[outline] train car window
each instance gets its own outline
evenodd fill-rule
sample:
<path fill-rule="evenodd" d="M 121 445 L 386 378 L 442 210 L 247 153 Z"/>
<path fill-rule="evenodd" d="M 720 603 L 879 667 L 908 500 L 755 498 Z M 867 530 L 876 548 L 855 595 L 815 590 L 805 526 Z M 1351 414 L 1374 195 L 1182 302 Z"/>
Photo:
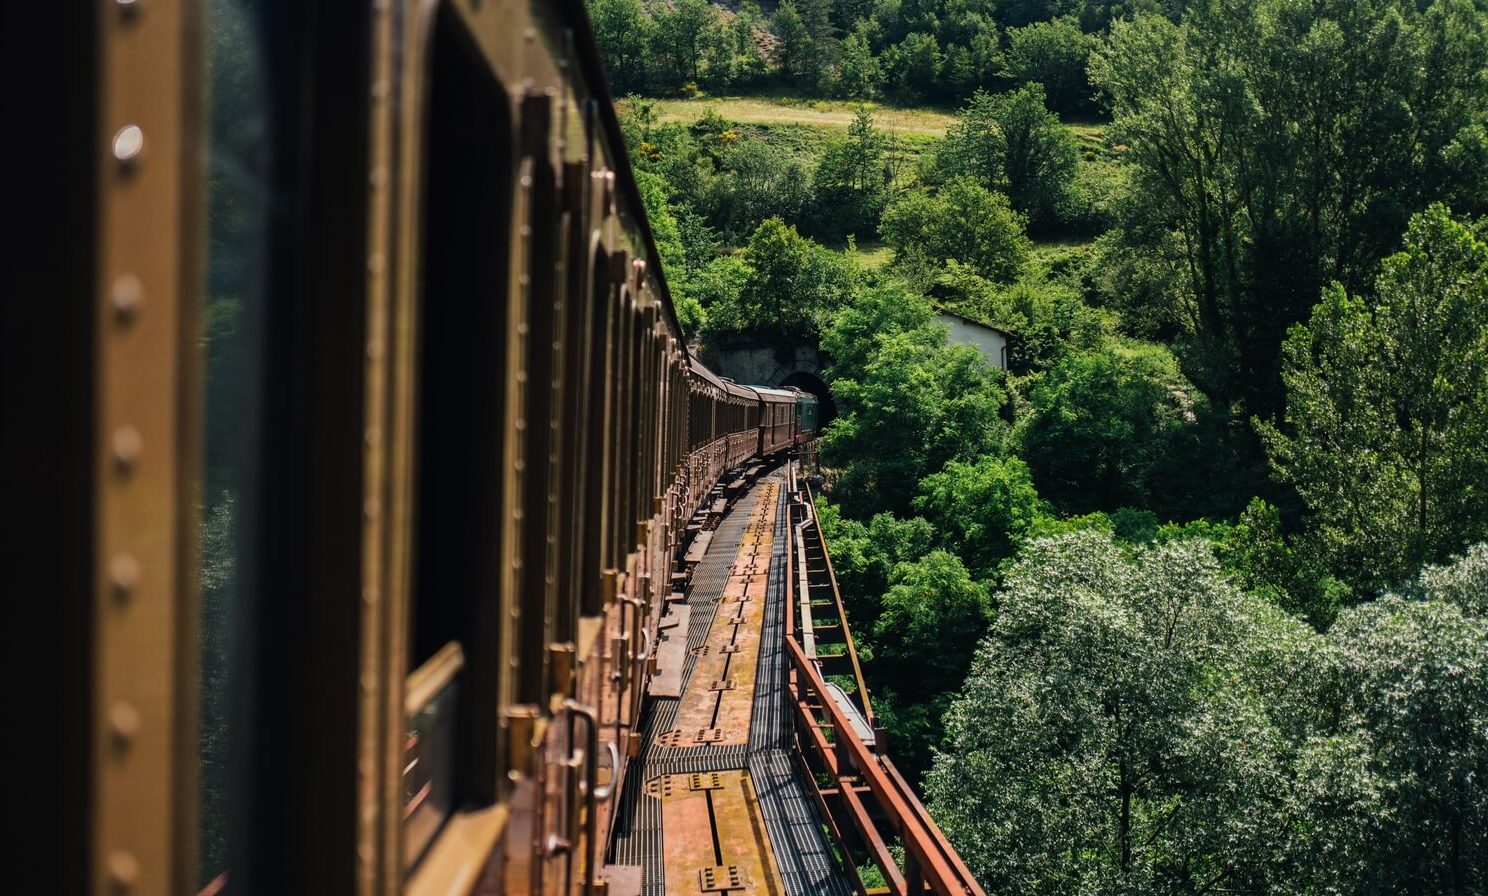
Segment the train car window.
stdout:
<path fill-rule="evenodd" d="M 562 268 L 563 320 L 562 332 L 563 360 L 561 461 L 558 475 L 561 487 L 559 560 L 557 568 L 559 613 L 555 623 L 554 640 L 565 643 L 574 641 L 582 580 L 579 571 L 584 480 L 581 472 L 586 434 L 583 422 L 583 393 L 587 375 L 589 321 L 587 295 L 587 221 L 584 212 L 589 174 L 586 164 L 569 162 L 565 165 L 564 180 L 565 213 Z"/>
<path fill-rule="evenodd" d="M 249 433 L 253 431 L 252 387 L 261 356 L 253 347 L 254 322 L 259 311 L 265 219 L 263 155 L 265 92 L 256 25 L 248 0 L 211 0 L 208 11 L 209 125 L 206 196 L 207 250 L 201 333 L 204 366 L 202 464 L 199 504 L 199 573 L 198 888 L 221 888 L 228 865 L 228 750 L 235 740 L 228 707 L 241 670 L 241 648 L 232 641 L 246 595 L 242 586 L 240 530 L 245 530 L 243 491 L 248 478 Z"/>
<path fill-rule="evenodd" d="M 507 327 L 508 211 L 511 207 L 511 130 L 507 99 L 455 12 L 443 5 L 436 13 L 430 54 L 425 143 L 418 359 L 413 587 L 408 647 L 409 695 L 425 701 L 405 706 L 411 718 L 405 748 L 405 858 L 410 866 L 455 807 L 495 800 L 497 731 L 493 707 L 499 705 L 499 660 L 501 555 Z"/>
<path fill-rule="evenodd" d="M 522 188 L 529 193 L 524 204 L 529 214 L 525 265 L 527 338 L 526 359 L 525 439 L 522 505 L 522 562 L 517 702 L 532 704 L 543 702 L 549 629 L 556 610 L 552 580 L 555 573 L 551 552 L 556 546 L 553 468 L 555 404 L 554 383 L 558 358 L 554 344 L 558 329 L 556 266 L 560 236 L 558 232 L 556 174 L 548 154 L 552 99 L 536 94 L 524 97 L 522 117 L 523 149 L 528 158 Z"/>
<path fill-rule="evenodd" d="M 585 425 L 588 431 L 583 470 L 585 480 L 583 521 L 583 553 L 580 564 L 581 614 L 588 616 L 598 615 L 603 610 L 600 586 L 600 574 L 605 561 L 602 520 L 605 512 L 604 489 L 610 444 L 607 411 L 612 399 L 613 332 L 616 309 L 611 299 L 612 286 L 608 268 L 609 259 L 602 246 L 596 244 L 591 264 L 588 302 L 593 328 L 590 346 L 589 376 L 584 395 L 586 404 Z"/>

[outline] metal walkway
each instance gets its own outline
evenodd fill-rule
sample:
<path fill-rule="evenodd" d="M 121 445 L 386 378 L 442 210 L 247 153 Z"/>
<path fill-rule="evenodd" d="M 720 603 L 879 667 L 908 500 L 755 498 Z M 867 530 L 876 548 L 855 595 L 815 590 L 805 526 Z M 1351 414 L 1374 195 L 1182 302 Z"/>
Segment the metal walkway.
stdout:
<path fill-rule="evenodd" d="M 779 886 L 787 896 L 846 896 L 853 891 L 828 841 L 810 789 L 791 753 L 791 704 L 787 690 L 787 657 L 784 650 L 785 571 L 787 511 L 781 477 L 764 477 L 724 515 L 691 579 L 688 595 L 687 657 L 682 678 L 682 698 L 652 698 L 641 722 L 642 747 L 629 772 L 619 806 L 608 861 L 611 865 L 640 867 L 643 896 L 662 896 L 669 892 L 776 893 Z M 720 638 L 714 622 L 731 584 L 734 595 L 749 587 L 764 595 L 763 619 L 758 623 L 758 666 L 742 676 L 754 678 L 747 737 L 724 737 L 734 743 L 678 744 L 675 735 L 681 704 L 687 699 L 702 651 L 710 638 Z M 766 866 L 759 872 L 724 864 L 698 872 L 666 864 L 666 858 L 695 853 L 696 827 L 712 827 L 714 844 L 727 840 Z M 763 521 L 771 537 L 764 587 L 734 567 L 750 554 L 745 533 L 753 521 L 758 532 Z M 709 789 L 706 816 L 677 802 L 685 796 L 686 774 L 694 789 Z M 767 842 L 749 824 L 757 815 L 768 835 Z M 758 506 L 762 492 L 773 493 L 774 508 Z M 663 815 L 672 818 L 672 831 L 663 831 Z M 715 818 L 716 811 L 749 818 Z M 671 746 L 659 740 L 671 732 Z M 728 858 L 714 845 L 720 862 Z"/>

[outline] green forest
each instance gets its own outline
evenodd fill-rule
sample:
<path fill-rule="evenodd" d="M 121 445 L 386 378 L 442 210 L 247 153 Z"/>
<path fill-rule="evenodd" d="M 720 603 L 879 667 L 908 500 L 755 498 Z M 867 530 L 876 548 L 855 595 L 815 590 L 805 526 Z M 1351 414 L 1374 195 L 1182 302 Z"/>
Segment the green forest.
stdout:
<path fill-rule="evenodd" d="M 1488 892 L 1488 2 L 1468 0 L 788 0 L 773 4 L 695 0 L 590 0 L 589 6 L 672 294 L 687 334 L 703 346 L 818 341 L 838 413 L 822 438 L 820 516 L 891 752 L 988 892 L 1020 894 L 1480 894 Z M 948 337 L 936 313 L 949 310 L 1010 333 L 1007 371 Z"/>

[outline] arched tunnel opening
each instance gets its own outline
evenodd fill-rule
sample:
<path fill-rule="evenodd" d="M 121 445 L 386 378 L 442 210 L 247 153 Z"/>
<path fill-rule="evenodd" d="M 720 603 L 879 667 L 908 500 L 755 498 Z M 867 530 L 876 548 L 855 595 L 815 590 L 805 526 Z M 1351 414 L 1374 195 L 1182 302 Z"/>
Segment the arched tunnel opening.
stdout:
<path fill-rule="evenodd" d="M 809 372 L 799 371 L 788 376 L 779 384 L 779 388 L 794 387 L 813 395 L 819 400 L 819 426 L 823 427 L 836 417 L 835 403 L 829 388 L 822 379 Z"/>

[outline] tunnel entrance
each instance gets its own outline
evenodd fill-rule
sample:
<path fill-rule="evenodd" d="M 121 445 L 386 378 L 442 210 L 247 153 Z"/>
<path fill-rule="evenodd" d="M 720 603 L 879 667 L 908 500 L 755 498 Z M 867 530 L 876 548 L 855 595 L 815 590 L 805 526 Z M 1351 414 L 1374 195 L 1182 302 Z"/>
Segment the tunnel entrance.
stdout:
<path fill-rule="evenodd" d="M 788 376 L 779 384 L 780 388 L 794 387 L 813 395 L 819 400 L 819 427 L 825 427 L 836 415 L 835 403 L 829 388 L 822 379 L 809 372 L 799 371 Z"/>

